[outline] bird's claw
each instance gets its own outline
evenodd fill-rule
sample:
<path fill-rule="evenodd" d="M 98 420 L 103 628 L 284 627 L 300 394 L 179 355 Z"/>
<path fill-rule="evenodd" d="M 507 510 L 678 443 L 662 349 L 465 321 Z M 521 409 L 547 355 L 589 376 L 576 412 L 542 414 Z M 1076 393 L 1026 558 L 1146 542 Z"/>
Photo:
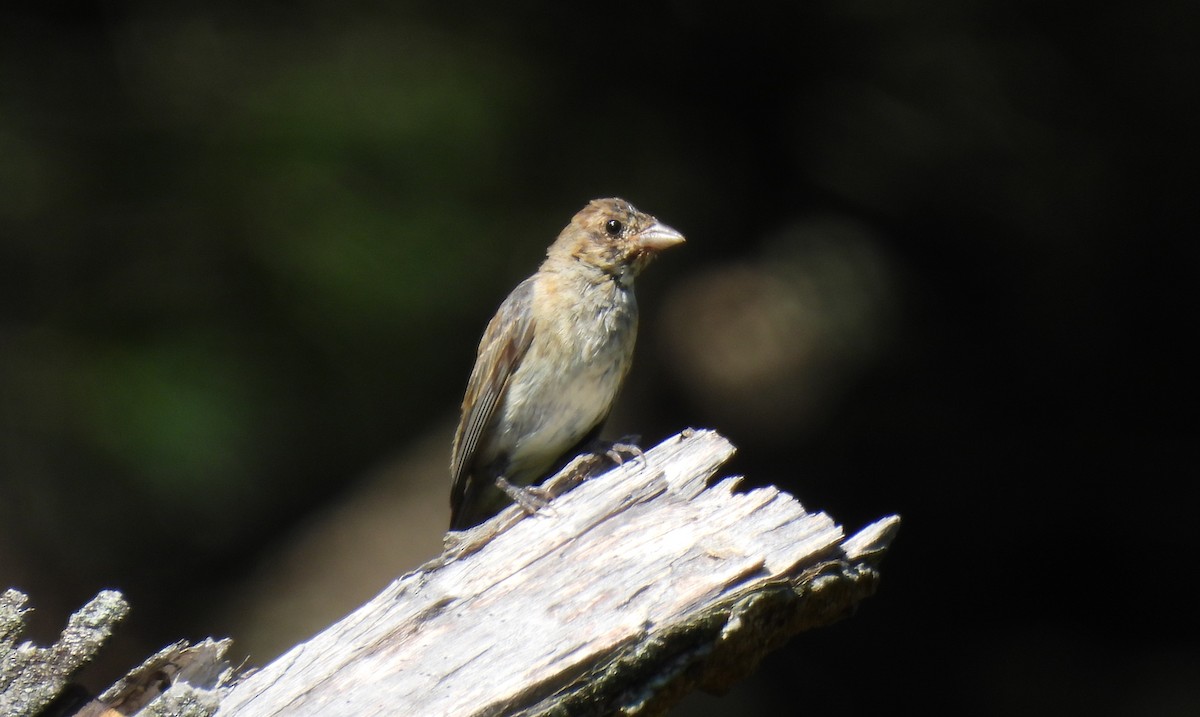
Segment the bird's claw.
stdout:
<path fill-rule="evenodd" d="M 621 467 L 628 458 L 639 459 L 644 456 L 642 449 L 637 445 L 640 440 L 641 436 L 637 435 L 626 435 L 613 442 L 599 442 L 595 452 L 599 455 L 604 455 L 616 465 Z"/>
<path fill-rule="evenodd" d="M 623 465 L 627 456 L 636 460 L 644 457 L 644 453 L 637 443 L 641 436 L 626 436 L 619 440 L 610 444 L 604 454 L 618 466 Z"/>
<path fill-rule="evenodd" d="M 497 477 L 496 486 L 502 491 L 514 502 L 520 506 L 525 513 L 534 514 L 546 506 L 551 498 L 546 491 L 533 486 L 525 487 L 514 485 L 503 477 Z"/>

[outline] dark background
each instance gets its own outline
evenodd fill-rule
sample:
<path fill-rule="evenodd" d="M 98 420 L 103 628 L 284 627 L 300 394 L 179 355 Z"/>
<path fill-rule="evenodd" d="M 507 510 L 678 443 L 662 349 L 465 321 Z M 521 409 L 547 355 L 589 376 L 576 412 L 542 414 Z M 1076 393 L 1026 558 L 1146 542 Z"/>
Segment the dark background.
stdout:
<path fill-rule="evenodd" d="M 1195 563 L 1193 371 L 1181 350 L 1196 334 L 1196 3 L 1126 4 L 937 1 L 714 5 L 637 3 L 568 8 L 560 3 L 394 3 L 381 7 L 222 3 L 189 11 L 143 3 L 104 3 L 55 12 L 5 10 L 0 23 L 0 586 L 27 590 L 36 609 L 32 638 L 49 642 L 71 611 L 105 586 L 123 589 L 134 608 L 117 641 L 86 679 L 98 688 L 170 640 L 232 635 L 235 655 L 257 665 L 327 624 L 436 552 L 445 521 L 449 440 L 479 333 L 506 291 L 535 268 L 547 243 L 588 198 L 620 194 L 689 236 L 639 280 L 643 320 L 637 361 L 609 433 L 640 433 L 649 445 L 686 426 L 716 427 L 741 447 L 733 467 L 753 484 L 777 483 L 852 529 L 894 511 L 905 518 L 878 592 L 850 621 L 796 638 L 729 696 L 690 698 L 680 715 L 867 713 L 1193 715 L 1200 712 Z"/>

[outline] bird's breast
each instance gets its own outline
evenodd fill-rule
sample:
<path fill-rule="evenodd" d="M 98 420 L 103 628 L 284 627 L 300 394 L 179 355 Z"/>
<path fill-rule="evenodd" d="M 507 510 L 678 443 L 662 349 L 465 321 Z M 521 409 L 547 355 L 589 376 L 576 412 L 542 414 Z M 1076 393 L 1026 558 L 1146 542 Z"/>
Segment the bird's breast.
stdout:
<path fill-rule="evenodd" d="M 637 329 L 637 307 L 631 291 L 616 289 L 594 294 L 590 300 L 565 302 L 558 309 L 538 314 L 533 342 L 513 377 L 505 397 L 500 424 L 512 439 L 513 451 L 510 458 L 513 473 L 542 471 L 601 422 L 610 411 L 631 364 Z M 543 307 L 556 305 L 551 301 L 541 303 Z"/>

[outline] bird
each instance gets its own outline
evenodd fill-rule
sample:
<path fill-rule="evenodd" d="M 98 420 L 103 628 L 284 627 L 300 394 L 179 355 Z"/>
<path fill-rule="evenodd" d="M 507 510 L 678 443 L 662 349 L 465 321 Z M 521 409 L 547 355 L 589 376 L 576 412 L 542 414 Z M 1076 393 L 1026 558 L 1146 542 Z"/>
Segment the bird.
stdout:
<path fill-rule="evenodd" d="M 466 530 L 490 518 L 596 439 L 614 404 L 632 362 L 639 318 L 633 281 L 659 252 L 685 242 L 683 234 L 618 198 L 593 199 L 562 229 L 535 273 L 520 283 L 503 301 L 483 333 L 463 400 L 451 454 L 451 531 Z"/>

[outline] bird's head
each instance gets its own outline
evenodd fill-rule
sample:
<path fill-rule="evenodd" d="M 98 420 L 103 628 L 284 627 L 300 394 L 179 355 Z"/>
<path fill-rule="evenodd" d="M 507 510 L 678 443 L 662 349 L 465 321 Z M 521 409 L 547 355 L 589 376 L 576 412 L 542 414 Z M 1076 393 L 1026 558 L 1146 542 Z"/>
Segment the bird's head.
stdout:
<path fill-rule="evenodd" d="M 676 230 L 660 222 L 654 217 L 639 211 L 627 201 L 617 198 L 595 199 L 576 214 L 547 252 L 550 259 L 581 261 L 612 276 L 625 285 L 631 284 L 634 277 L 661 251 L 684 242 L 684 237 Z"/>

